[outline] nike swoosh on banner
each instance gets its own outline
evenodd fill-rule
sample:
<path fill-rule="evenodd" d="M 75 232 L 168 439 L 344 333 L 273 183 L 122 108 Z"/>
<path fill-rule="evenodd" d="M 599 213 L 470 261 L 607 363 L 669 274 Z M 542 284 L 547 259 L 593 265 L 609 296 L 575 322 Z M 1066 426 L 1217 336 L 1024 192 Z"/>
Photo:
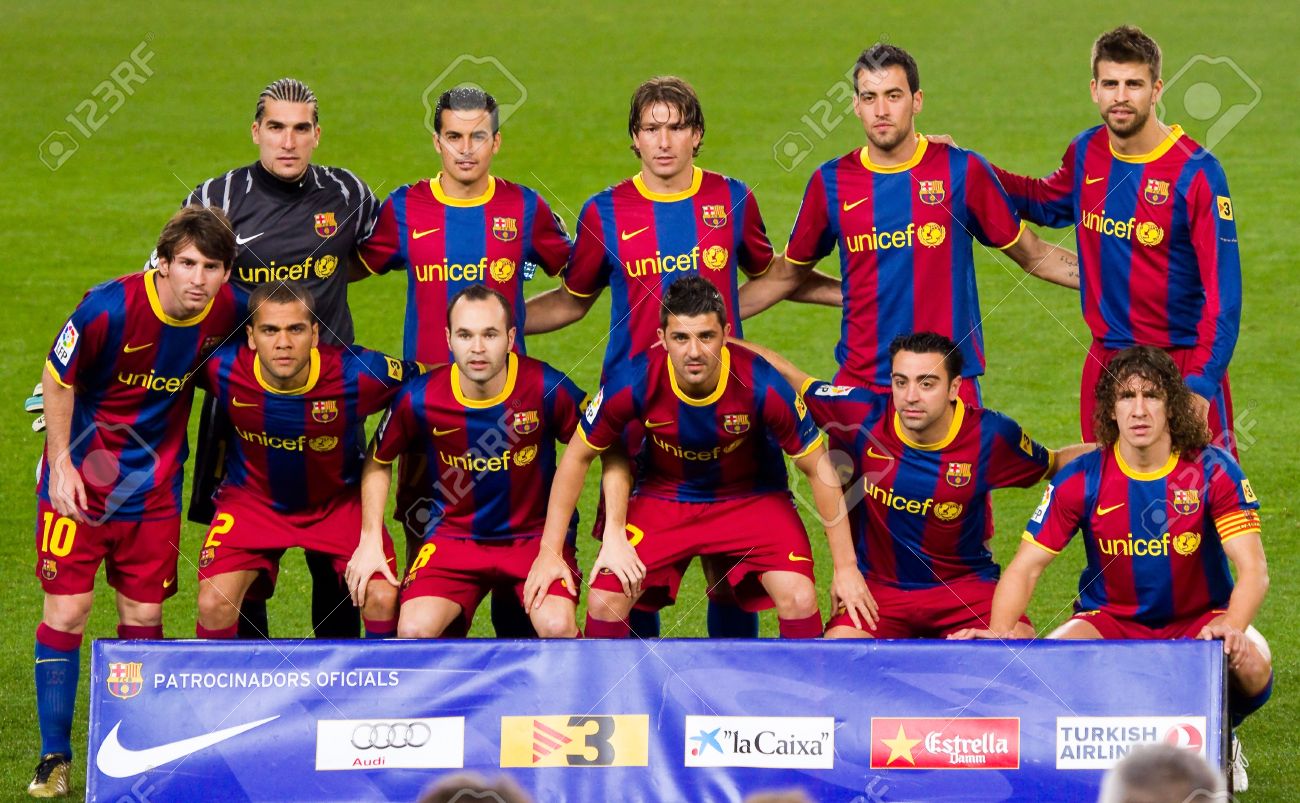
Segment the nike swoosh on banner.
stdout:
<path fill-rule="evenodd" d="M 260 232 L 260 233 L 244 238 L 245 237 L 236 236 L 236 244 L 241 245 L 245 244 L 263 235 L 266 232 Z"/>
<path fill-rule="evenodd" d="M 113 778 L 125 778 L 140 774 L 200 751 L 279 718 L 275 716 L 205 734 L 141 750 L 135 750 L 124 747 L 118 739 L 118 732 L 122 723 L 118 722 L 107 735 L 101 745 L 96 756 L 96 766 L 101 773 Z"/>

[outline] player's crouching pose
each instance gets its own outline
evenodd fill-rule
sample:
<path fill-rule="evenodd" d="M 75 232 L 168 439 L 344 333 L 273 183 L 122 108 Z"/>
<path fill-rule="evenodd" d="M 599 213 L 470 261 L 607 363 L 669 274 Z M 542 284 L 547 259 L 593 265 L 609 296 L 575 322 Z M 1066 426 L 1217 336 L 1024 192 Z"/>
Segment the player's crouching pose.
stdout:
<path fill-rule="evenodd" d="M 568 441 L 576 428 L 584 394 L 570 379 L 545 363 L 512 352 L 516 333 L 511 304 L 503 294 L 477 283 L 458 293 L 448 305 L 446 337 L 455 361 L 409 383 L 396 397 L 378 430 L 364 471 L 361 541 L 348 567 L 348 584 L 359 604 L 368 597 L 363 580 L 379 567 L 395 586 L 398 582 L 382 563 L 379 535 L 391 479 L 391 463 L 400 456 L 417 451 L 437 471 L 429 473 L 422 489 L 432 513 L 420 546 L 402 584 L 398 634 L 404 638 L 429 638 L 466 630 L 483 598 L 495 588 L 515 594 L 522 603 L 526 576 L 538 553 L 555 464 L 557 441 Z M 567 513 L 556 550 L 562 570 L 543 589 L 537 604 L 525 607 L 539 637 L 575 637 L 579 574 L 572 542 L 578 520 Z"/>
<path fill-rule="evenodd" d="M 35 683 L 43 756 L 28 790 L 36 798 L 68 794 L 72 752 L 70 739 L 79 673 L 79 653 L 99 565 L 105 562 L 108 582 L 116 590 L 120 638 L 162 638 L 162 601 L 176 592 L 183 462 L 187 454 L 186 429 L 194 386 L 188 381 L 205 354 L 221 342 L 237 324 L 234 297 L 227 285 L 236 242 L 224 214 L 216 208 L 188 208 L 177 213 L 165 226 L 157 244 L 158 268 L 105 282 L 88 291 L 54 343 L 43 379 L 47 433 L 39 483 L 35 539 L 37 551 L 36 571 L 45 593 L 43 617 L 36 633 Z"/>
<path fill-rule="evenodd" d="M 1101 450 L 1077 460 L 1057 475 L 1027 526 L 1020 549 L 1000 581 L 995 594 L 989 630 L 963 632 L 960 637 L 1006 637 L 1026 606 L 1042 571 L 1081 529 L 1089 562 L 1081 575 L 1075 616 L 1051 634 L 1054 639 L 1221 639 L 1230 665 L 1230 712 L 1234 726 L 1266 701 L 1273 687 L 1269 646 L 1251 624 L 1265 597 L 1268 581 L 1256 496 L 1238 464 L 1226 450 L 1208 444 L 1210 434 L 1174 359 L 1156 347 L 1140 346 L 1121 350 L 1097 384 L 1094 422 Z M 1228 562 L 1238 570 L 1235 586 Z"/>
<path fill-rule="evenodd" d="M 197 635 L 201 638 L 236 638 L 241 601 L 261 576 L 257 594 L 269 596 L 274 589 L 280 559 L 287 548 L 305 548 L 330 557 L 338 575 L 355 549 L 361 522 L 360 480 L 365 448 L 364 420 L 387 406 L 405 379 L 420 373 L 419 365 L 362 348 L 320 343 L 314 298 L 309 290 L 284 284 L 262 284 L 252 292 L 246 342 L 232 343 L 218 350 L 204 366 L 198 380 L 216 400 L 234 426 L 223 481 L 215 496 L 216 512 L 200 552 Z M 367 638 L 392 637 L 396 630 L 396 592 L 376 573 L 362 613 Z M 382 545 L 389 562 L 395 563 L 391 542 L 385 532 Z"/>
<path fill-rule="evenodd" d="M 724 576 L 743 609 L 754 611 L 776 606 L 782 637 L 816 637 L 822 634 L 809 540 L 789 493 L 782 449 L 810 478 L 826 458 L 822 440 L 796 393 L 765 360 L 741 346 L 726 346 L 728 326 L 722 295 L 705 279 L 693 275 L 673 282 L 661 303 L 659 336 L 661 344 L 615 369 L 587 410 L 563 458 L 552 489 L 542 549 L 528 578 L 526 603 L 535 604 L 536 595 L 565 570 L 558 554 L 588 467 L 597 454 L 621 442 L 623 430 L 634 423 L 645 428 L 636 494 L 629 499 L 630 483 L 607 483 L 607 527 L 599 556 L 592 569 L 586 635 L 590 637 L 627 637 L 627 617 L 635 603 L 653 610 L 673 603 L 686 565 L 697 555 L 723 555 L 729 567 Z M 813 483 L 817 511 L 826 523 L 835 570 L 831 604 L 847 606 L 855 624 L 873 622 L 876 608 L 856 567 L 840 487 L 827 483 Z"/>

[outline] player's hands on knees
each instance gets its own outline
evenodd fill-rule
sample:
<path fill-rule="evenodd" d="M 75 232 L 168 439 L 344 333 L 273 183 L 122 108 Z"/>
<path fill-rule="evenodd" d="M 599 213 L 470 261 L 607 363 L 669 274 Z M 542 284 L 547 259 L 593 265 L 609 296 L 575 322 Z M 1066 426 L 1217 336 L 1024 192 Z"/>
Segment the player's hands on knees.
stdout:
<path fill-rule="evenodd" d="M 607 570 L 614 574 L 621 582 L 624 594 L 634 598 L 641 594 L 641 586 L 646 574 L 646 568 L 633 547 L 627 542 L 626 538 L 619 538 L 616 533 L 612 534 L 608 532 L 603 542 L 598 557 L 592 568 L 589 579 L 589 584 L 594 583 L 596 578 L 602 570 Z"/>
<path fill-rule="evenodd" d="M 368 539 L 363 536 L 360 543 L 346 566 L 344 578 L 354 605 L 359 608 L 363 607 L 366 599 L 368 582 L 375 572 L 381 572 L 385 579 L 395 587 L 400 585 L 388 564 L 387 558 L 380 543 L 375 539 Z"/>
<path fill-rule="evenodd" d="M 946 639 L 953 640 L 1011 640 L 1015 638 L 1014 632 L 999 632 L 988 629 L 972 628 L 965 628 L 949 634 Z"/>
<path fill-rule="evenodd" d="M 57 457 L 51 464 L 49 490 L 51 504 L 61 515 L 80 523 L 85 521 L 83 513 L 87 508 L 87 496 L 83 479 L 73 464 L 70 456 L 65 452 Z"/>
<path fill-rule="evenodd" d="M 540 609 L 552 584 L 557 581 L 569 581 L 564 586 L 576 598 L 578 594 L 578 589 L 572 580 L 572 576 L 568 565 L 562 556 L 543 546 L 530 568 L 524 586 L 524 610 L 535 611 Z"/>
<path fill-rule="evenodd" d="M 842 608 L 848 613 L 854 628 L 861 630 L 875 630 L 878 622 L 878 605 L 871 594 L 861 573 L 856 566 L 849 566 L 835 570 L 831 588 L 831 610 L 838 611 Z"/>
<path fill-rule="evenodd" d="M 1227 623 L 1221 616 L 1206 624 L 1197 635 L 1197 639 L 1204 640 L 1222 640 L 1225 655 L 1229 657 L 1229 668 L 1238 668 L 1247 657 L 1249 649 L 1249 640 L 1244 632 Z"/>

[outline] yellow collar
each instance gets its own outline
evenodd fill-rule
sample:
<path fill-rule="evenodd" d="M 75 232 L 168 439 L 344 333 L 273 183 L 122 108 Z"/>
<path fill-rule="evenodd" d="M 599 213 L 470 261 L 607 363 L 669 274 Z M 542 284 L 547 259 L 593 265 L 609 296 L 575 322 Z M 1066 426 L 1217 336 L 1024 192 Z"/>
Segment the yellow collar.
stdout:
<path fill-rule="evenodd" d="M 260 359 L 254 351 L 253 358 L 253 371 L 256 380 L 263 389 L 273 394 L 286 396 L 293 395 L 302 395 L 312 390 L 316 385 L 319 379 L 320 369 L 320 356 L 317 348 L 312 348 L 310 356 L 310 368 L 306 383 L 301 388 L 283 390 L 273 387 L 263 377 Z"/>
<path fill-rule="evenodd" d="M 477 197 L 466 199 L 452 197 L 445 194 L 439 183 L 442 174 L 440 171 L 429 183 L 431 191 L 435 199 L 446 206 L 466 208 L 480 206 L 491 200 L 495 191 L 495 176 L 488 175 L 488 185 L 485 191 Z"/>
<path fill-rule="evenodd" d="M 728 348 L 724 345 L 721 355 L 721 366 L 719 379 L 716 388 L 707 396 L 701 399 L 692 397 L 683 392 L 678 384 L 671 359 L 667 360 L 667 366 L 672 390 L 679 399 L 690 405 L 700 407 L 712 405 L 722 396 L 726 388 L 730 370 L 730 353 Z"/>
<path fill-rule="evenodd" d="M 1133 155 L 1127 155 L 1119 153 L 1114 149 L 1113 143 L 1110 144 L 1110 151 L 1113 157 L 1123 162 L 1141 164 L 1155 161 L 1168 152 L 1183 135 L 1183 131 L 1180 125 L 1172 125 L 1165 139 L 1151 151 L 1145 154 Z"/>
<path fill-rule="evenodd" d="M 698 192 L 702 183 L 703 170 L 695 165 L 692 169 L 692 182 L 687 189 L 674 193 L 661 193 L 650 190 L 646 185 L 640 172 L 633 177 L 633 183 L 642 196 L 649 200 L 659 202 L 673 202 L 690 198 Z"/>
<path fill-rule="evenodd" d="M 512 352 L 508 354 L 507 375 L 505 384 L 501 392 L 491 398 L 482 400 L 468 398 L 463 394 L 461 386 L 461 374 L 458 366 L 453 362 L 450 373 L 450 381 L 453 393 L 458 403 L 468 408 L 475 409 L 483 409 L 492 407 L 502 403 L 512 394 L 516 383 L 518 368 L 518 356 Z"/>
<path fill-rule="evenodd" d="M 215 301 L 215 295 L 208 303 L 202 311 L 195 316 L 185 319 L 179 319 L 169 316 L 164 310 L 158 295 L 156 284 L 158 273 L 158 269 L 151 269 L 145 272 L 144 280 L 147 297 L 153 312 L 160 321 L 170 326 L 181 327 L 187 327 L 196 325 L 202 322 L 210 311 Z"/>
<path fill-rule="evenodd" d="M 901 418 L 896 410 L 894 418 L 894 428 L 896 434 L 906 447 L 924 451 L 940 451 L 950 445 L 960 431 L 964 418 L 965 404 L 958 398 L 949 429 L 944 438 L 939 442 L 932 444 L 921 444 L 909 438 L 901 424 Z"/>
<path fill-rule="evenodd" d="M 916 133 L 917 145 L 914 155 L 902 164 L 885 166 L 876 164 L 870 160 L 867 146 L 863 146 L 860 150 L 860 161 L 867 170 L 877 173 L 887 174 L 904 172 L 913 168 L 920 163 L 928 148 L 928 139 Z"/>
<path fill-rule="evenodd" d="M 1124 474 L 1134 480 L 1145 481 L 1159 480 L 1171 473 L 1179 459 L 1179 452 L 1171 451 L 1169 458 L 1163 466 L 1151 472 L 1140 472 L 1130 467 L 1123 457 L 1117 441 L 1113 448 L 1114 457 L 1119 468 Z"/>

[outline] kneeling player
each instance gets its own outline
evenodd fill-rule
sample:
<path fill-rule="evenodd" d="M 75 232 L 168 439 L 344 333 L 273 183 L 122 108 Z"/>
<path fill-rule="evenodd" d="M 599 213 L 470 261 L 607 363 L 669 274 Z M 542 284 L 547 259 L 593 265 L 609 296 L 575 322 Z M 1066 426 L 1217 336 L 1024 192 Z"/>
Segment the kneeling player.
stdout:
<path fill-rule="evenodd" d="M 199 380 L 226 411 L 235 431 L 227 454 L 225 477 L 215 496 L 216 512 L 200 553 L 197 634 L 199 638 L 235 638 L 241 602 L 260 575 L 264 579 L 255 590 L 260 595 L 273 593 L 280 558 L 288 548 L 299 547 L 330 556 L 341 579 L 346 562 L 356 548 L 361 521 L 360 481 L 365 449 L 364 418 L 385 408 L 406 378 L 419 374 L 419 365 L 360 348 L 320 343 L 311 291 L 282 284 L 261 284 L 250 296 L 251 321 L 247 326 L 247 342 L 225 345 L 204 366 Z M 396 630 L 396 594 L 378 573 L 369 579 L 372 592 L 361 609 L 367 638 L 392 637 Z M 390 538 L 384 532 L 382 542 L 387 561 L 396 567 Z"/>
<path fill-rule="evenodd" d="M 1173 359 L 1156 347 L 1138 346 L 1119 352 L 1097 384 L 1094 423 L 1101 448 L 1064 469 L 1048 487 L 1042 503 L 1029 522 L 1020 549 L 998 585 L 989 630 L 964 633 L 967 637 L 1006 637 L 1025 608 L 1042 571 L 1081 529 L 1089 562 L 1081 575 L 1075 616 L 1050 635 L 1056 639 L 1221 639 L 1228 657 L 1231 682 L 1229 708 L 1234 726 L 1265 702 L 1273 689 L 1269 646 L 1251 624 L 1266 594 L 1268 579 L 1256 498 L 1239 465 L 1226 450 L 1208 444 L 1210 434 Z M 1235 586 L 1229 562 L 1238 572 Z"/>
<path fill-rule="evenodd" d="M 730 569 L 723 575 L 744 610 L 757 611 L 776 606 L 782 637 L 816 637 L 822 634 L 809 540 L 789 493 L 782 449 L 811 477 L 826 456 L 821 437 L 796 393 L 765 360 L 741 346 L 726 346 L 728 327 L 723 298 L 705 278 L 692 276 L 676 280 L 666 291 L 660 308 L 660 344 L 616 368 L 586 412 L 577 435 L 566 450 L 551 496 L 542 551 L 529 577 L 527 602 L 564 570 L 557 553 L 564 540 L 564 524 L 573 511 L 588 467 L 596 455 L 620 442 L 625 427 L 645 426 L 637 490 L 628 500 L 629 484 L 606 494 L 608 527 L 592 575 L 585 633 L 595 637 L 627 637 L 627 617 L 634 604 L 654 610 L 673 604 L 684 570 L 695 555 L 724 556 Z M 874 617 L 874 605 L 854 561 L 841 490 L 832 484 L 814 483 L 815 502 L 826 526 L 836 570 L 831 596 L 849 608 L 855 625 Z"/>
<path fill-rule="evenodd" d="M 868 388 L 834 385 L 811 378 L 784 358 L 757 344 L 750 347 L 768 359 L 792 385 L 800 387 L 814 421 L 827 432 L 837 454 L 845 455 L 853 482 L 844 484 L 862 498 L 849 517 L 861 569 L 880 608 L 875 627 L 858 627 L 844 611 L 837 611 L 826 625 L 828 638 L 938 638 L 965 628 L 986 626 L 999 569 L 987 546 L 993 534 L 989 495 L 995 488 L 1031 486 L 1092 446 L 1079 443 L 1053 452 L 1033 441 L 1016 422 L 995 411 L 969 406 L 961 398 L 963 354 L 951 339 L 931 331 L 899 336 L 889 345 L 891 393 L 878 393 Z M 1033 630 L 1027 619 L 1015 624 L 1018 637 L 1032 637 Z"/>
<path fill-rule="evenodd" d="M 409 384 L 394 400 L 376 435 L 364 475 L 361 541 L 347 571 L 354 600 L 367 599 L 363 581 L 378 566 L 396 586 L 396 579 L 383 567 L 378 537 L 391 480 L 391 462 L 403 454 L 417 453 L 436 469 L 419 492 L 431 502 L 432 515 L 402 585 L 398 634 L 404 638 L 429 638 L 466 630 L 484 596 L 495 588 L 511 591 L 522 600 L 525 577 L 538 552 L 550 486 L 555 472 L 556 442 L 569 440 L 575 430 L 584 395 L 571 380 L 545 363 L 512 353 L 516 333 L 511 306 L 503 295 L 482 285 L 472 285 L 455 296 L 448 305 L 446 337 L 455 363 L 437 368 Z M 567 515 L 561 543 L 563 572 L 543 590 L 545 599 L 528 611 L 534 628 L 541 637 L 575 637 L 578 575 L 573 544 L 577 518 Z"/>

